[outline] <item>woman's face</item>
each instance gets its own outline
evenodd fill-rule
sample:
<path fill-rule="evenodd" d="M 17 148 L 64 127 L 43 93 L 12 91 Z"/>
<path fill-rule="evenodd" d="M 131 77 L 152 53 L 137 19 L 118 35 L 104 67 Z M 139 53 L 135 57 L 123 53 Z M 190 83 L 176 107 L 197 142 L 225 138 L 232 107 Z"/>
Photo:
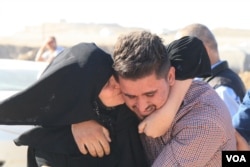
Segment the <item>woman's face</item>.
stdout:
<path fill-rule="evenodd" d="M 115 76 L 111 76 L 107 83 L 104 86 L 101 91 L 99 95 L 99 97 L 103 104 L 108 107 L 113 107 L 124 103 L 124 101 L 121 93 L 119 84 L 116 81 L 114 77 Z"/>

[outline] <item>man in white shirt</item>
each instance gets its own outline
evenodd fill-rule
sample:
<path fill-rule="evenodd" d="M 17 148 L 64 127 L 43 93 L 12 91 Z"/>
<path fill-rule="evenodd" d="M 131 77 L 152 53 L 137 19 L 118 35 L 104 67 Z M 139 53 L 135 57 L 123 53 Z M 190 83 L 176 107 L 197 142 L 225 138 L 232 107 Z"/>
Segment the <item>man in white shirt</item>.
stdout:
<path fill-rule="evenodd" d="M 62 51 L 63 51 L 64 48 L 59 46 L 57 46 L 56 38 L 53 36 L 51 36 L 46 39 L 44 44 L 42 45 L 38 51 L 36 56 L 35 61 L 38 61 L 51 62 L 54 58 L 55 57 Z"/>

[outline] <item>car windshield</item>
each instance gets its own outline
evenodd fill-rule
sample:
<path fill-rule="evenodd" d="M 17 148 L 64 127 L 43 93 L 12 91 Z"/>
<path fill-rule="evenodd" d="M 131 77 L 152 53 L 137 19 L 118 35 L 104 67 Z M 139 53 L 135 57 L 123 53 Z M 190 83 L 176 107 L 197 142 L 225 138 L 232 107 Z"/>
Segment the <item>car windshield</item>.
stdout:
<path fill-rule="evenodd" d="M 31 61 L 22 60 L 8 59 L 0 59 L 0 102 L 21 91 L 24 90 L 33 84 L 34 84 L 46 67 L 47 67 L 48 63 Z"/>
<path fill-rule="evenodd" d="M 0 72 L 0 76 L 1 80 L 0 85 L 0 90 L 17 91 L 22 90 L 26 88 L 36 81 L 38 76 L 39 70 L 37 69 L 1 69 Z"/>

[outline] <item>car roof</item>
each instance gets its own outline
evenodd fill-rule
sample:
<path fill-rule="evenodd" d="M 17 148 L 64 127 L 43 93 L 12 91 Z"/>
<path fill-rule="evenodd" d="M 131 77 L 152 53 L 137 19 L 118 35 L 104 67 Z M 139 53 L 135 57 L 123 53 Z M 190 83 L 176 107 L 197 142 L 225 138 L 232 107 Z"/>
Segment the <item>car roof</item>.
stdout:
<path fill-rule="evenodd" d="M 13 68 L 18 69 L 35 69 L 33 68 L 38 69 L 36 68 L 40 69 L 44 67 L 44 68 L 49 64 L 46 62 L 38 62 L 27 60 L 11 59 L 0 59 L 0 68 L 11 69 Z"/>

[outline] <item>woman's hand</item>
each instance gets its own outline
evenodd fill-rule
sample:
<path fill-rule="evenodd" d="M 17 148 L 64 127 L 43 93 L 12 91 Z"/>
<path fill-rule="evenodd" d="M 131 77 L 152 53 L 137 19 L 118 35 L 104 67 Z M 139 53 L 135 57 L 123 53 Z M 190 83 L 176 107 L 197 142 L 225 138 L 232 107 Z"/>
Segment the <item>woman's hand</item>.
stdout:
<path fill-rule="evenodd" d="M 109 142 L 111 142 L 111 139 L 110 139 L 108 130 L 97 122 L 93 120 L 89 120 L 91 121 L 85 121 L 80 123 L 72 124 L 71 127 L 72 133 L 76 143 L 81 153 L 85 155 L 88 153 L 94 157 L 102 157 L 105 155 L 109 155 L 110 153 L 110 149 Z"/>

